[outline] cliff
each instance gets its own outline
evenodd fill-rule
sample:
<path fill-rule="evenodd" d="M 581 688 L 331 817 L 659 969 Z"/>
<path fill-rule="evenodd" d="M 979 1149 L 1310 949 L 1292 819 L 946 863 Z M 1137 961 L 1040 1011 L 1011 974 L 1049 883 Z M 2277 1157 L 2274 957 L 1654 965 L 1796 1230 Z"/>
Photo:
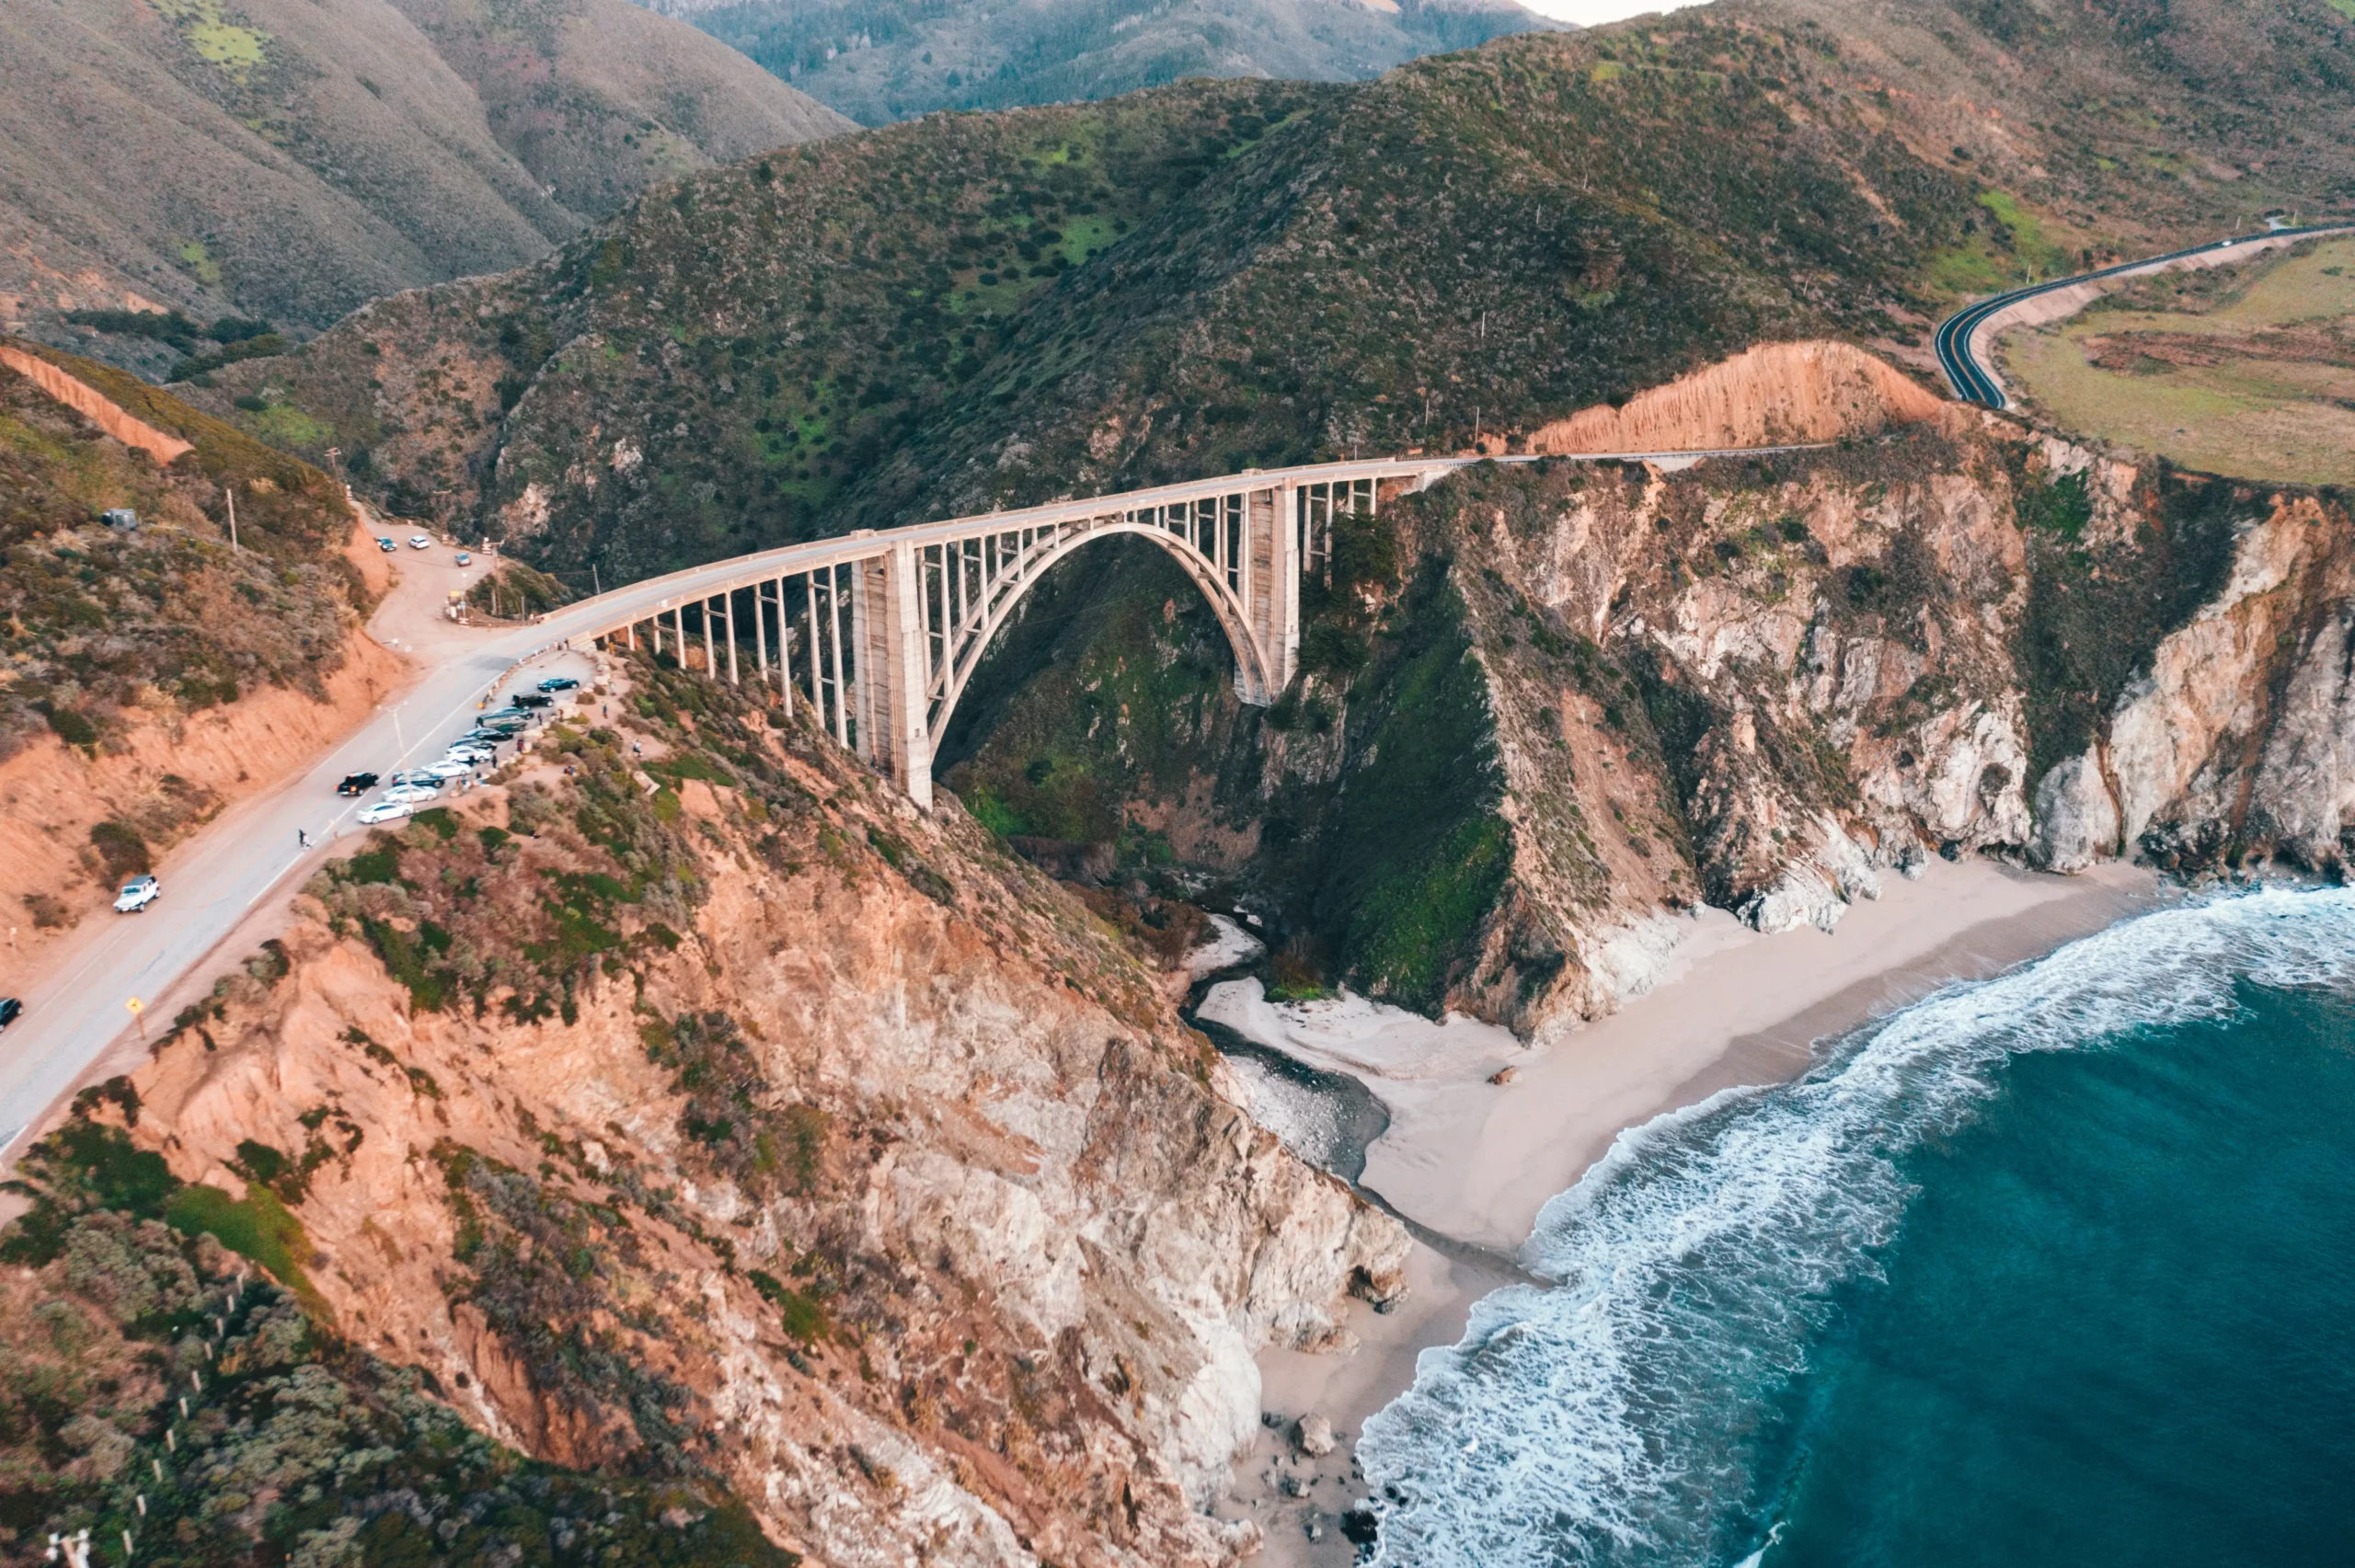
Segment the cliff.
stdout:
<path fill-rule="evenodd" d="M 1125 877 L 1155 879 L 1156 856 L 1203 866 L 1281 934 L 1273 984 L 1347 984 L 1416 1008 L 1464 1010 L 1541 1036 L 1615 1008 L 1664 973 L 1694 903 L 1720 905 L 1763 930 L 1823 926 L 1931 854 L 1987 853 L 2062 872 L 2126 853 L 2190 875 L 2278 858 L 2336 876 L 2354 812 L 2345 740 L 2351 520 L 2332 493 L 2236 484 L 2097 454 L 1999 418 L 1947 406 L 1935 418 L 1821 452 L 1705 463 L 1673 473 L 1607 463 L 1479 468 L 1342 526 L 1332 582 L 1311 584 L 1302 681 L 1270 710 L 1240 709 L 1220 683 L 1217 634 L 1174 574 L 1140 558 L 1046 602 L 977 679 L 949 754 L 951 782 L 1005 831 L 1116 845 Z"/>
<path fill-rule="evenodd" d="M 1172 1017 L 1155 976 L 1113 931 L 955 810 L 923 818 L 823 739 L 686 676 L 637 664 L 617 731 L 568 725 L 545 764 L 409 825 L 313 880 L 284 938 L 179 1023 L 154 1062 L 90 1115 L 137 1105 L 130 1136 L 196 1192 L 173 1222 L 235 1240 L 281 1210 L 296 1241 L 268 1256 L 317 1327 L 381 1364 L 411 1367 L 479 1432 L 569 1472 L 669 1477 L 739 1498 L 779 1546 L 826 1562 L 1213 1563 L 1239 1544 L 1201 1513 L 1259 1413 L 1252 1353 L 1265 1344 L 1339 1347 L 1339 1299 L 1396 1290 L 1404 1233 L 1287 1154 L 1235 1107 L 1219 1059 Z"/>

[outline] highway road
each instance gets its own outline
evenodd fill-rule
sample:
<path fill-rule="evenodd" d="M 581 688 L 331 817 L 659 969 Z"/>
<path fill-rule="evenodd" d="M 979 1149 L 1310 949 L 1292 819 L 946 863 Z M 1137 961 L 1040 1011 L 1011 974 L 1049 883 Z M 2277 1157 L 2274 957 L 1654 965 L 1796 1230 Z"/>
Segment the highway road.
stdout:
<path fill-rule="evenodd" d="M 179 980 L 206 961 L 261 900 L 282 889 L 297 868 L 320 857 L 320 845 L 357 830 L 351 817 L 366 800 L 338 798 L 334 785 L 351 771 L 382 773 L 432 761 L 469 723 L 488 690 L 504 680 L 511 690 L 552 672 L 583 673 L 580 655 L 563 651 L 622 624 L 762 577 L 793 573 L 875 554 L 876 535 L 826 539 L 708 564 L 626 586 L 561 608 L 531 626 L 469 633 L 455 626 L 438 628 L 422 673 L 407 692 L 289 784 L 235 807 L 172 853 L 155 868 L 164 894 L 142 914 L 90 916 L 113 923 L 24 994 L 25 1014 L 0 1037 L 0 1167 L 116 1042 L 139 1026 L 126 1005 L 133 998 L 154 1004 L 146 1015 L 150 1034 L 169 1027 L 162 1002 Z M 992 514 L 991 521 L 1009 530 L 1135 505 L 1168 504 L 1234 486 L 1231 477 Z M 1342 468 L 1361 476 L 1375 469 L 1406 479 L 1489 461 L 1521 463 L 1539 458 L 1408 458 L 1255 473 L 1254 485 L 1317 481 Z M 1586 454 L 1552 461 L 1648 461 L 1677 468 L 1710 456 L 1758 455 L 1811 449 L 1776 446 L 1726 451 Z M 888 531 L 920 544 L 955 532 L 961 521 Z M 309 835 L 313 848 L 298 847 L 297 830 Z"/>
<path fill-rule="evenodd" d="M 119 1037 L 139 1026 L 128 1001 L 156 1001 L 185 974 L 201 963 L 248 912 L 317 851 L 299 847 L 298 830 L 318 846 L 356 830 L 350 817 L 366 800 L 338 797 L 334 786 L 348 772 L 378 772 L 433 760 L 469 723 L 486 690 L 551 640 L 539 626 L 486 632 L 480 644 L 434 662 L 399 701 L 387 704 L 362 727 L 292 781 L 265 795 L 243 802 L 167 855 L 156 868 L 163 896 L 141 914 L 118 915 L 108 910 L 86 918 L 110 924 L 24 996 L 25 1014 L 0 1037 L 0 1161 L 13 1157 L 18 1139 Z M 151 1034 L 169 1027 L 170 1020 L 151 1011 L 145 1023 Z M 536 681 L 541 670 L 527 666 L 524 676 Z"/>
<path fill-rule="evenodd" d="M 2008 395 L 1977 356 L 1970 338 L 1993 315 L 2020 303 L 2083 283 L 2155 271 L 2176 263 L 2197 258 L 2225 258 L 2234 249 L 2312 235 L 2349 232 L 2350 224 L 2334 223 L 2277 229 L 2223 239 L 2152 258 L 2057 279 L 2001 293 L 1973 303 L 1949 316 L 1936 329 L 1935 347 L 1940 366 L 1959 398 L 2000 410 L 2009 406 Z"/>

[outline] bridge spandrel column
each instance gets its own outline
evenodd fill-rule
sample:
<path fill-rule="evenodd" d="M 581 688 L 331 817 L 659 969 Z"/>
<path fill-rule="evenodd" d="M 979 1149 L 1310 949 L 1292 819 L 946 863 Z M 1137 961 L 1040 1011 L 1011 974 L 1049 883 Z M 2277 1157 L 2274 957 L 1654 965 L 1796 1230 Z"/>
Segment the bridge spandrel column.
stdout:
<path fill-rule="evenodd" d="M 883 688 L 874 704 L 885 727 L 879 735 L 878 762 L 887 761 L 894 781 L 922 809 L 929 810 L 932 803 L 932 762 L 927 692 L 927 650 L 919 599 L 923 589 L 922 567 L 913 544 L 897 544 L 882 561 L 882 621 L 886 646 L 879 671 Z"/>
<path fill-rule="evenodd" d="M 1271 531 L 1270 625 L 1266 640 L 1270 666 L 1271 698 L 1279 696 L 1288 687 L 1297 668 L 1300 640 L 1302 558 L 1298 490 L 1287 484 L 1273 491 L 1274 525 Z"/>

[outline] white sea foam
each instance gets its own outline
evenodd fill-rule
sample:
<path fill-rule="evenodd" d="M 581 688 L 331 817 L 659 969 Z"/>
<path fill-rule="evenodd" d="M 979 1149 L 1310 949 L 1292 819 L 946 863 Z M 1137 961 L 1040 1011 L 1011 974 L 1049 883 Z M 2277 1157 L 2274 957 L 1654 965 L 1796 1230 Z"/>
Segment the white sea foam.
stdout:
<path fill-rule="evenodd" d="M 1836 1286 L 1869 1274 L 1912 1196 L 1897 1162 L 1925 1139 L 1955 1127 L 1993 1087 L 1993 1068 L 2016 1052 L 2074 1048 L 2234 1012 L 2237 985 L 2317 986 L 2355 969 L 2355 891 L 2269 889 L 2186 905 L 2117 925 L 1994 981 L 1948 989 L 1866 1031 L 1795 1084 L 1728 1093 L 1624 1134 L 1577 1186 L 1548 1203 L 1522 1253 L 1525 1264 L 1558 1286 L 1507 1288 L 1476 1304 L 1461 1343 L 1422 1354 L 1414 1387 L 1368 1422 L 1358 1452 L 1383 1522 L 1374 1563 L 1421 1568 L 1550 1568 L 1581 1563 L 1726 1564 L 1749 1559 L 1763 1546 L 1771 1499 L 1755 1496 L 1754 1450 L 1776 1394 L 1804 1365 Z"/>

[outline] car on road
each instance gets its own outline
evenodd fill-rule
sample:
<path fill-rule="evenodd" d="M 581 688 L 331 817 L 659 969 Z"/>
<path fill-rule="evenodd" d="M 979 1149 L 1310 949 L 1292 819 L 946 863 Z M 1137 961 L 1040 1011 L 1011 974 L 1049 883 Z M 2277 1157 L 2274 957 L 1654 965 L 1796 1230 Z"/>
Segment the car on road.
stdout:
<path fill-rule="evenodd" d="M 512 708 L 532 710 L 544 709 L 553 706 L 555 699 L 550 695 L 533 693 L 518 693 L 509 700 Z"/>
<path fill-rule="evenodd" d="M 416 784 L 402 784 L 386 790 L 380 797 L 379 804 L 390 803 L 413 805 L 436 799 L 438 788 Z"/>
<path fill-rule="evenodd" d="M 421 770 L 426 775 L 438 780 L 448 780 L 468 776 L 474 772 L 474 765 L 469 761 L 454 759 L 445 759 Z"/>
<path fill-rule="evenodd" d="M 123 886 L 113 906 L 118 912 L 141 912 L 160 896 L 160 884 L 153 875 L 144 875 L 131 880 Z"/>
<path fill-rule="evenodd" d="M 572 677 L 557 676 L 542 680 L 538 684 L 538 690 L 543 692 L 554 692 L 576 690 L 580 684 L 580 681 Z"/>
<path fill-rule="evenodd" d="M 4 1031 L 22 1015 L 23 1008 L 19 998 L 0 998 L 0 1031 Z"/>
<path fill-rule="evenodd" d="M 454 565 L 461 567 L 465 567 L 471 565 L 472 561 L 471 554 L 465 552 L 459 552 L 454 558 Z"/>
<path fill-rule="evenodd" d="M 373 803 L 362 808 L 356 815 L 356 820 L 362 825 L 373 825 L 386 821 L 408 818 L 413 814 L 414 807 L 412 803 L 406 801 L 385 800 Z"/>
<path fill-rule="evenodd" d="M 418 550 L 429 549 L 433 543 L 429 536 L 419 533 L 411 536 L 408 542 L 410 548 Z"/>
<path fill-rule="evenodd" d="M 378 536 L 375 541 L 380 550 L 384 553 L 396 553 L 397 547 L 393 538 Z"/>
<path fill-rule="evenodd" d="M 356 797 L 379 783 L 379 775 L 372 772 L 358 772 L 346 775 L 337 785 L 338 795 Z"/>

